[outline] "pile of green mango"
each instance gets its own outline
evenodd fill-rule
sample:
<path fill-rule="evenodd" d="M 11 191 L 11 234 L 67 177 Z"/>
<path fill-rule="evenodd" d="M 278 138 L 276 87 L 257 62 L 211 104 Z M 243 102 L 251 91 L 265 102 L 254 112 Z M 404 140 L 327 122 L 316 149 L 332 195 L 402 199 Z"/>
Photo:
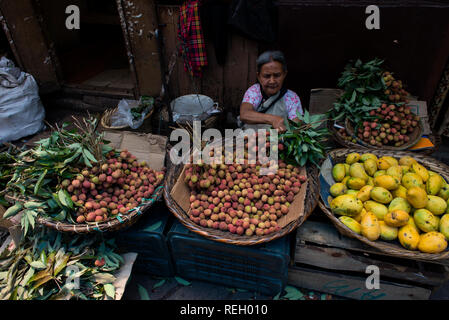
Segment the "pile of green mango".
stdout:
<path fill-rule="evenodd" d="M 449 185 L 440 174 L 426 168 L 411 156 L 404 156 L 399 159 L 389 156 L 378 157 L 371 153 L 351 153 L 346 156 L 345 162 L 335 164 L 332 169 L 332 174 L 336 183 L 331 186 L 329 191 L 332 197 L 329 202 L 333 213 L 340 216 L 339 220 L 354 232 L 363 236 L 372 241 L 380 239 L 388 241 L 398 240 L 403 247 L 410 250 L 418 250 L 425 253 L 438 253 L 446 250 L 449 237 Z"/>

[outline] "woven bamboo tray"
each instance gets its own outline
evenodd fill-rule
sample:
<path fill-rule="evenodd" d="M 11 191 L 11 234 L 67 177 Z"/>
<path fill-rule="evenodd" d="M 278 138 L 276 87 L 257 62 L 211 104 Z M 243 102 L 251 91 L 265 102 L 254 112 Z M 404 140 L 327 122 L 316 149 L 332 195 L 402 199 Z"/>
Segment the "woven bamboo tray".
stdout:
<path fill-rule="evenodd" d="M 319 206 L 335 226 L 342 235 L 357 239 L 364 243 L 390 255 L 405 258 L 421 260 L 427 261 L 440 260 L 449 258 L 449 249 L 446 249 L 444 252 L 436 254 L 423 253 L 418 251 L 413 251 L 403 248 L 397 240 L 389 242 L 381 240 L 371 241 L 366 238 L 365 237 L 354 232 L 343 224 L 332 212 L 325 204 L 321 192 L 320 195 Z M 334 163 L 344 162 L 348 154 L 354 152 L 360 153 L 360 154 L 368 152 L 372 153 L 379 157 L 382 156 L 391 156 L 397 158 L 405 156 L 411 156 L 428 169 L 438 173 L 447 181 L 449 181 L 449 166 L 446 165 L 430 157 L 414 153 L 402 151 L 391 151 L 387 150 L 383 151 L 377 150 L 370 150 L 358 148 L 353 148 L 349 149 L 335 149 L 328 153 Z"/>
<path fill-rule="evenodd" d="M 129 127 L 128 125 L 120 126 L 111 126 L 111 117 L 118 109 L 118 105 L 117 107 L 109 109 L 106 110 L 103 114 L 101 118 L 101 125 L 106 129 L 118 130 L 127 128 Z M 153 106 L 151 109 L 146 115 L 144 119 L 144 121 L 150 117 L 153 113 L 155 108 L 153 104 Z"/>
<path fill-rule="evenodd" d="M 278 232 L 264 236 L 254 236 L 238 235 L 223 231 L 204 227 L 196 224 L 190 219 L 188 215 L 171 196 L 171 192 L 179 177 L 182 172 L 184 164 L 177 165 L 172 165 L 168 170 L 165 182 L 165 186 L 164 197 L 168 208 L 181 223 L 190 230 L 211 240 L 223 243 L 246 246 L 256 245 L 268 242 L 284 236 L 295 230 L 298 227 L 307 219 L 316 207 L 318 202 L 319 186 L 319 170 L 315 167 L 307 167 L 307 177 L 308 181 L 304 206 L 304 214 L 298 219 L 288 224 Z"/>
<path fill-rule="evenodd" d="M 89 222 L 81 224 L 72 224 L 70 223 L 57 221 L 50 218 L 46 218 L 39 216 L 36 218 L 36 222 L 44 226 L 61 232 L 82 234 L 86 234 L 96 232 L 109 232 L 118 230 L 129 227 L 138 221 L 143 214 L 147 214 L 152 205 L 162 197 L 164 188 L 163 184 L 158 186 L 152 196 L 141 203 L 138 207 L 134 209 L 126 215 L 119 214 L 119 215 L 103 222 Z M 7 194 L 5 198 L 8 198 Z"/>

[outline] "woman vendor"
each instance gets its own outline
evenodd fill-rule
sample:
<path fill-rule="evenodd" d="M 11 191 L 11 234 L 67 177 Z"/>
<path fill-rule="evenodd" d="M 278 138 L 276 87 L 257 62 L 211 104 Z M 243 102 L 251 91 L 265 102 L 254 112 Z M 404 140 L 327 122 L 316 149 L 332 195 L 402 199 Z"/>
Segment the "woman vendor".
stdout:
<path fill-rule="evenodd" d="M 294 92 L 285 88 L 283 85 L 287 72 L 287 67 L 285 58 L 282 52 L 278 51 L 266 51 L 259 56 L 256 61 L 257 69 L 257 78 L 258 82 L 249 88 L 245 94 L 240 109 L 240 121 L 244 129 L 251 128 L 255 129 L 264 128 L 272 128 L 281 131 L 285 131 L 285 125 L 284 120 L 289 119 L 297 122 L 297 112 L 303 114 L 301 103 L 299 96 Z"/>

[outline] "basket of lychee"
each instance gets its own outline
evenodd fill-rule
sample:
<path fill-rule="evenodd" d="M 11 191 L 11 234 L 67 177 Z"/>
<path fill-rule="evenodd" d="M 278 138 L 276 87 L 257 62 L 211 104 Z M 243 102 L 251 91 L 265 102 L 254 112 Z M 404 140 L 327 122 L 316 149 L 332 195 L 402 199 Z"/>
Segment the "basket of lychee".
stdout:
<path fill-rule="evenodd" d="M 315 168 L 297 167 L 279 160 L 275 171 L 265 175 L 261 175 L 260 170 L 269 166 L 258 162 L 250 164 L 246 160 L 228 164 L 223 163 L 204 164 L 181 164 L 171 167 L 167 173 L 164 195 L 168 208 L 188 229 L 209 239 L 225 243 L 240 245 L 252 245 L 264 243 L 284 236 L 294 230 L 304 222 L 317 205 L 317 196 L 319 192 L 318 178 L 318 172 Z"/>
<path fill-rule="evenodd" d="M 421 139 L 423 132 L 423 127 L 419 116 L 412 113 L 409 106 L 402 104 L 384 104 L 369 113 L 370 119 L 358 125 L 352 123 L 349 118 L 346 121 L 346 131 L 361 145 L 370 148 L 388 150 L 405 150 L 413 146 Z"/>
<path fill-rule="evenodd" d="M 143 161 L 139 162 L 136 157 L 126 150 L 119 152 L 112 151 L 107 154 L 105 162 L 91 167 L 73 169 L 79 173 L 71 180 L 67 179 L 62 182 L 58 200 L 67 207 L 72 208 L 69 216 L 61 221 L 50 219 L 40 218 L 39 222 L 48 227 L 67 232 L 86 233 L 96 231 L 114 231 L 134 224 L 139 218 L 144 213 L 162 196 L 163 182 L 165 174 L 165 169 L 158 171 L 153 170 Z"/>

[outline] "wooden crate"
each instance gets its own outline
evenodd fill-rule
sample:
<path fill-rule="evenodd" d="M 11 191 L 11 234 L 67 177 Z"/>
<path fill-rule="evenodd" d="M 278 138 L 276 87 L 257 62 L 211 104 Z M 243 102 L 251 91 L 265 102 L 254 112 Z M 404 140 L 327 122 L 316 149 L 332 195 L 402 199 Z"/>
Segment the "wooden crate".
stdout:
<path fill-rule="evenodd" d="M 424 262 L 394 257 L 385 254 L 376 249 L 366 245 L 355 239 L 342 236 L 333 225 L 326 221 L 308 220 L 297 231 L 295 254 L 289 269 L 288 284 L 321 292 L 352 299 L 363 300 L 427 300 L 433 291 L 449 278 L 449 260 L 430 262 Z M 372 273 L 367 273 L 366 268 L 371 265 L 378 266 L 380 273 L 380 289 L 367 289 L 366 280 Z"/>

